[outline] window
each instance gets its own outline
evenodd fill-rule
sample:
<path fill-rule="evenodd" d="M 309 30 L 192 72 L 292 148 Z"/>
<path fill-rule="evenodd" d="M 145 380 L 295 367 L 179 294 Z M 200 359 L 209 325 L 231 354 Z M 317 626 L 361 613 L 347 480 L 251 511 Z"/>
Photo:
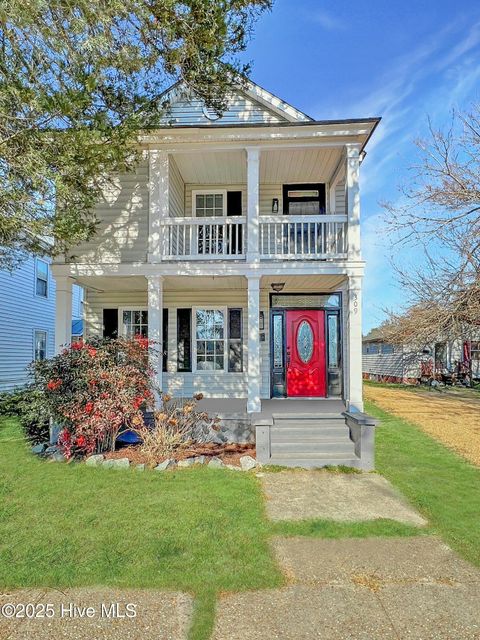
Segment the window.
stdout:
<path fill-rule="evenodd" d="M 472 341 L 470 344 L 470 349 L 471 357 L 472 361 L 480 361 L 480 342 L 478 341 Z"/>
<path fill-rule="evenodd" d="M 148 310 L 123 310 L 122 313 L 123 335 L 126 337 L 132 337 L 138 335 L 144 337 L 148 336 Z"/>
<path fill-rule="evenodd" d="M 339 364 L 339 316 L 336 314 L 329 314 L 327 327 L 328 331 L 328 368 L 338 368 Z"/>
<path fill-rule="evenodd" d="M 195 336 L 196 358 L 196 367 L 197 371 L 217 371 L 225 369 L 225 311 L 218 309 L 197 309 L 195 313 Z"/>
<path fill-rule="evenodd" d="M 228 372 L 242 372 L 243 368 L 243 351 L 242 328 L 242 309 L 237 309 L 232 308 L 228 310 Z"/>
<path fill-rule="evenodd" d="M 192 311 L 188 308 L 177 308 L 177 341 L 178 345 L 177 350 L 177 372 L 189 372 L 192 370 L 191 357 L 191 319 Z"/>
<path fill-rule="evenodd" d="M 371 343 L 373 344 L 364 344 L 363 347 L 363 354 L 366 355 L 378 354 L 379 352 L 379 345 L 377 344 Z"/>
<path fill-rule="evenodd" d="M 289 184 L 283 185 L 283 200 L 284 214 L 297 215 L 316 215 L 325 213 L 325 207 L 326 197 L 325 184 L 320 183 L 318 184 Z"/>
<path fill-rule="evenodd" d="M 193 214 L 197 217 L 222 217 L 226 215 L 226 204 L 227 196 L 226 191 L 222 190 L 223 191 L 213 191 L 209 192 L 201 191 L 192 191 L 193 207 L 194 209 Z"/>
<path fill-rule="evenodd" d="M 49 266 L 47 262 L 43 260 L 36 258 L 36 277 L 35 292 L 37 296 L 44 297 L 48 297 L 48 280 Z"/>
<path fill-rule="evenodd" d="M 392 344 L 384 343 L 381 348 L 383 354 L 387 355 L 394 354 L 394 347 Z"/>
<path fill-rule="evenodd" d="M 35 361 L 45 360 L 47 356 L 47 332 L 42 330 L 35 330 L 34 335 L 34 357 Z"/>

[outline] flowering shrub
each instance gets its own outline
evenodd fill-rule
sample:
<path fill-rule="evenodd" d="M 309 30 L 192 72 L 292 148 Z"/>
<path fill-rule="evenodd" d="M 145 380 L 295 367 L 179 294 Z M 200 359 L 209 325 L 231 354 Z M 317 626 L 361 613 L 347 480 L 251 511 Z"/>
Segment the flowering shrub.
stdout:
<path fill-rule="evenodd" d="M 140 449 L 147 459 L 149 464 L 152 465 L 182 449 L 188 448 L 191 444 L 207 441 L 211 435 L 211 430 L 218 430 L 218 418 L 211 419 L 207 413 L 197 411 L 197 403 L 203 398 L 203 394 L 197 394 L 191 399 L 186 400 L 179 399 L 174 401 L 169 394 L 162 394 L 161 399 L 161 408 L 154 413 L 154 428 L 148 428 L 143 426 L 136 430 L 142 440 Z"/>
<path fill-rule="evenodd" d="M 46 406 L 55 422 L 64 425 L 58 442 L 64 447 L 66 456 L 83 455 L 114 448 L 116 437 L 122 427 L 137 429 L 143 425 L 142 408 L 153 408 L 154 400 L 151 389 L 153 372 L 148 367 L 148 342 L 145 338 L 133 339 L 120 338 L 115 340 L 94 340 L 87 342 L 77 341 L 52 359 L 32 363 L 36 389 L 42 392 Z"/>

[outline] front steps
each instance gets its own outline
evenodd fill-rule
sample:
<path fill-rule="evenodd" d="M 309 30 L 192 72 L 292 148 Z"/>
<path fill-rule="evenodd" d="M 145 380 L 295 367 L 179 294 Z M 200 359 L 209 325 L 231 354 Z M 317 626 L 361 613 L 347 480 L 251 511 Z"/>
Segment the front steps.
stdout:
<path fill-rule="evenodd" d="M 317 468 L 327 466 L 347 466 L 357 468 L 362 468 L 361 459 L 355 454 L 355 445 L 350 435 L 350 429 L 346 422 L 346 417 L 341 414 L 306 414 L 273 414 L 271 421 L 260 421 L 257 425 L 257 458 L 261 457 L 260 461 L 266 464 L 290 467 Z M 262 444 L 266 446 L 265 435 L 268 434 L 268 453 Z"/>

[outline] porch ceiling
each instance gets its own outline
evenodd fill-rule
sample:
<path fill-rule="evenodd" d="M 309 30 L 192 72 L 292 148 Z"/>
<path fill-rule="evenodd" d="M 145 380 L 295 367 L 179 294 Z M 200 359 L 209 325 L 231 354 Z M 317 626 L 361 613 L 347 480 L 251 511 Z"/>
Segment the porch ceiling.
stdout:
<path fill-rule="evenodd" d="M 247 279 L 242 276 L 220 276 L 216 277 L 204 276 L 166 276 L 164 282 L 164 291 L 182 291 L 241 290 L 247 290 Z M 261 289 L 273 292 L 270 285 L 274 282 L 282 282 L 286 285 L 281 293 L 291 293 L 303 291 L 316 292 L 328 292 L 336 290 L 345 279 L 345 275 L 314 275 L 302 276 L 273 275 L 261 277 Z M 111 276 L 90 276 L 77 279 L 77 284 L 94 291 L 103 292 L 109 292 L 146 291 L 147 287 L 146 277 L 138 276 L 127 277 Z"/>
<path fill-rule="evenodd" d="M 325 148 L 294 148 L 262 151 L 260 158 L 260 183 L 281 184 L 291 182 L 329 182 L 342 156 L 342 147 Z M 175 153 L 173 157 L 185 183 L 195 184 L 241 184 L 247 182 L 247 167 L 245 151 L 240 150 L 234 151 L 220 151 L 185 153 Z"/>

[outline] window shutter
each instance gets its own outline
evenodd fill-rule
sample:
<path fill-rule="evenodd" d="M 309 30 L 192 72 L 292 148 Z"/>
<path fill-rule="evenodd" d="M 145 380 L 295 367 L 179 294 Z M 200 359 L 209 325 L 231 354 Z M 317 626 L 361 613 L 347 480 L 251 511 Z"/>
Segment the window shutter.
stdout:
<path fill-rule="evenodd" d="M 242 191 L 227 191 L 227 216 L 242 216 Z"/>
<path fill-rule="evenodd" d="M 242 308 L 234 309 L 228 309 L 228 372 L 243 372 L 243 363 L 242 312 Z"/>
<path fill-rule="evenodd" d="M 164 308 L 163 310 L 162 331 L 162 342 L 163 346 L 162 359 L 162 371 L 167 373 L 168 367 L 167 369 L 168 357 L 168 320 L 169 316 L 168 309 Z"/>
<path fill-rule="evenodd" d="M 114 339 L 118 338 L 118 309 L 103 309 L 103 337 L 105 338 Z"/>
<path fill-rule="evenodd" d="M 182 372 L 189 372 L 192 370 L 191 355 L 191 321 L 192 313 L 191 309 L 177 309 L 177 341 L 178 345 L 177 366 L 177 371 Z"/>

